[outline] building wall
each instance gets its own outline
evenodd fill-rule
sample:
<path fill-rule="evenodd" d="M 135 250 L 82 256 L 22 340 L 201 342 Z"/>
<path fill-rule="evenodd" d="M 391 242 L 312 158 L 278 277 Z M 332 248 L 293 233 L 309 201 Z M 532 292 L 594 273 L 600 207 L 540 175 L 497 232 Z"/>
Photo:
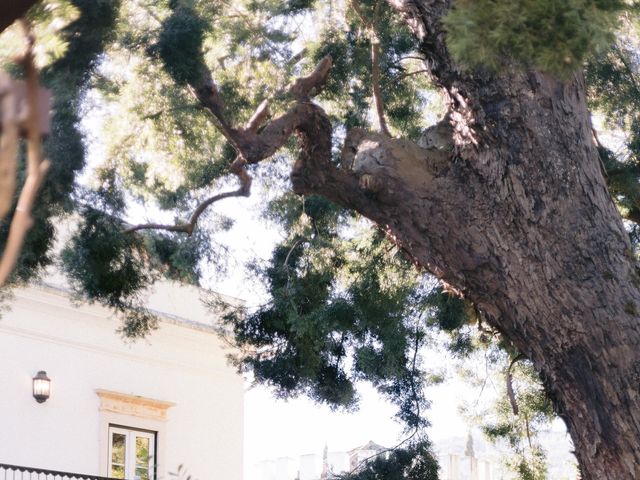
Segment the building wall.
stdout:
<path fill-rule="evenodd" d="M 166 313 L 166 320 L 146 339 L 126 344 L 115 331 L 119 323 L 106 309 L 93 305 L 74 305 L 63 291 L 46 287 L 33 287 L 17 291 L 10 312 L 4 312 L 0 320 L 0 462 L 73 472 L 106 475 L 107 456 L 104 426 L 105 418 L 117 418 L 135 429 L 158 425 L 158 479 L 165 479 L 181 465 L 194 479 L 205 480 L 216 478 L 238 480 L 242 479 L 243 381 L 227 364 L 222 343 L 205 323 L 212 322 L 198 300 L 198 290 L 163 284 L 150 300 L 152 310 Z M 128 415 L 112 416 L 100 410 L 101 402 L 96 390 L 104 390 L 172 403 L 164 420 Z M 52 381 L 52 395 L 44 404 L 38 404 L 32 396 L 32 377 L 40 370 L 45 370 Z"/>

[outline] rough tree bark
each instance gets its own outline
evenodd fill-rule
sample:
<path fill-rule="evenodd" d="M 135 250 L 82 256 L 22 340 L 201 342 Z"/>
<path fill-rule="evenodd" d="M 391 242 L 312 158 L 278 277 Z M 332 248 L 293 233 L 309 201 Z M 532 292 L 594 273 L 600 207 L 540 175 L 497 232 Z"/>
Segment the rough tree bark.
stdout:
<path fill-rule="evenodd" d="M 297 80 L 289 92 L 295 103 L 285 114 L 268 122 L 264 104 L 245 128 L 233 128 L 223 116 L 222 100 L 209 74 L 190 86 L 195 96 L 216 118 L 220 128 L 239 154 L 231 169 L 247 187 L 238 191 L 247 195 L 250 182 L 244 166 L 272 156 L 293 133 L 299 137 L 300 152 L 291 172 L 292 187 L 298 194 L 317 194 L 359 212 L 381 226 L 416 262 L 475 303 L 490 324 L 501 331 L 538 369 L 557 410 L 567 423 L 585 480 L 616 480 L 640 478 L 640 362 L 636 355 L 640 344 L 640 277 L 627 233 L 609 194 L 593 139 L 583 80 L 579 74 L 564 82 L 537 72 L 465 73 L 455 67 L 448 53 L 440 20 L 451 5 L 451 0 L 387 0 L 407 21 L 420 43 L 427 69 L 448 100 L 449 113 L 434 131 L 437 140 L 421 147 L 411 142 L 361 130 L 349 131 L 343 149 L 341 166 L 331 163 L 331 125 L 325 112 L 310 99 L 322 89 L 332 62 L 326 57 L 310 76 Z M 153 224 L 134 228 L 163 228 Z"/>
<path fill-rule="evenodd" d="M 594 144 L 583 79 L 578 74 L 565 83 L 540 73 L 466 74 L 456 69 L 447 52 L 439 19 L 450 6 L 448 1 L 392 0 L 391 4 L 403 14 L 419 40 L 428 67 L 449 101 L 449 112 L 438 131 L 450 129 L 452 141 L 421 148 L 407 141 L 356 130 L 348 133 L 339 169 L 329 165 L 330 125 L 319 108 L 302 101 L 293 110 L 304 111 L 295 127 L 302 149 L 291 176 L 295 192 L 319 194 L 363 214 L 381 226 L 421 265 L 475 303 L 490 323 L 504 333 L 537 367 L 557 410 L 567 423 L 585 480 L 616 480 L 640 478 L 640 360 L 636 355 L 640 342 L 640 278 L 627 233 L 609 194 Z"/>
<path fill-rule="evenodd" d="M 242 180 L 244 163 L 255 163 L 273 154 L 292 132 L 299 135 L 301 152 L 290 176 L 296 193 L 316 193 L 358 211 L 386 229 L 414 260 L 475 303 L 491 324 L 503 332 L 538 368 L 559 414 L 567 421 L 585 480 L 640 479 L 640 359 L 636 356 L 640 343 L 640 276 L 624 226 L 607 190 L 592 137 L 583 81 L 579 74 L 565 83 L 536 72 L 493 75 L 485 73 L 464 74 L 450 60 L 439 20 L 450 6 L 451 0 L 387 0 L 404 17 L 418 39 L 430 72 L 449 100 L 449 113 L 439 130 L 451 130 L 451 142 L 423 148 L 409 142 L 355 129 L 347 136 L 340 168 L 330 163 L 331 126 L 324 112 L 308 100 L 313 89 L 316 94 L 328 71 L 327 65 L 291 88 L 297 103 L 289 112 L 257 133 L 255 128 L 235 129 L 222 125 L 241 154 L 234 167 Z M 36 0 L 13 0 L 0 5 L 0 32 L 34 4 Z M 200 102 L 218 114 L 212 81 L 192 86 Z"/>
<path fill-rule="evenodd" d="M 640 478 L 640 360 L 636 355 L 640 344 L 640 277 L 622 221 L 607 190 L 593 139 L 583 80 L 579 74 L 565 83 L 536 72 L 493 75 L 485 73 L 464 74 L 455 67 L 447 52 L 439 19 L 451 4 L 445 0 L 389 0 L 413 29 L 435 80 L 448 97 L 452 140 L 449 158 L 443 161 L 442 150 L 420 152 L 406 142 L 359 132 L 348 136 L 343 164 L 359 177 L 359 192 L 346 193 L 336 179 L 318 181 L 327 171 L 314 171 L 312 162 L 307 164 L 303 181 L 299 173 L 292 177 L 299 193 L 318 193 L 357 210 L 386 228 L 416 261 L 474 302 L 494 326 L 503 332 L 537 367 L 560 415 L 566 420 L 585 479 L 612 480 Z"/>

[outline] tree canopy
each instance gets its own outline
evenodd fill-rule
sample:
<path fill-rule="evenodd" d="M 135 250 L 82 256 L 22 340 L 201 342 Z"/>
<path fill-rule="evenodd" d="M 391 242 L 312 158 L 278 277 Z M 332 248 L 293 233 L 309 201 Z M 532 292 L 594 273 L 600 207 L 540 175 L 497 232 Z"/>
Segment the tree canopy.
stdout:
<path fill-rule="evenodd" d="M 409 172 L 404 186 L 417 192 L 425 185 L 474 163 L 468 159 L 500 136 L 491 133 L 498 120 L 523 115 L 501 100 L 492 105 L 489 99 L 520 96 L 520 90 L 507 88 L 504 71 L 511 82 L 584 82 L 589 105 L 610 133 L 590 131 L 565 142 L 598 147 L 600 169 L 636 250 L 640 238 L 638 37 L 635 4 L 618 0 L 392 1 L 249 0 L 212 2 L 205 0 L 46 0 L 30 10 L 42 80 L 55 93 L 51 133 L 43 147 L 52 164 L 33 212 L 34 221 L 11 279 L 14 285 L 37 278 L 45 266 L 58 262 L 81 297 L 107 305 L 120 313 L 122 335 L 138 339 L 156 326 L 156 318 L 143 307 L 142 292 L 162 277 L 198 285 L 203 269 L 222 268 L 224 254 L 216 245 L 216 236 L 234 222 L 216 212 L 216 203 L 248 195 L 254 181 L 279 194 L 263 206 L 265 218 L 281 227 L 284 236 L 267 262 L 251 261 L 247 270 L 264 284 L 269 301 L 255 308 L 226 311 L 222 328 L 240 348 L 234 363 L 283 398 L 303 394 L 340 409 L 357 405 L 356 381 L 369 381 L 396 406 L 412 440 L 385 462 L 371 464 L 356 475 L 363 478 L 437 478 L 424 428 L 429 422 L 424 387 L 437 380 L 419 354 L 434 331 L 448 333 L 450 351 L 462 357 L 480 348 L 493 349 L 508 378 L 518 368 L 523 387 L 506 397 L 501 421 L 484 428 L 490 436 L 508 438 L 518 452 L 532 422 L 550 419 L 554 394 L 544 395 L 536 370 L 542 373 L 549 394 L 553 382 L 516 334 L 504 328 L 464 276 L 484 268 L 481 260 L 456 267 L 439 257 L 437 241 L 423 257 L 384 210 L 393 201 L 394 169 Z M 104 163 L 87 165 L 88 139 L 81 120 L 93 110 L 103 112 L 102 131 L 91 133 L 104 150 Z M 396 214 L 441 231 L 454 251 L 470 234 L 436 218 L 416 218 L 416 212 L 399 209 Z M 0 38 L 5 69 L 19 74 L 11 60 L 20 36 L 10 28 Z M 56 225 L 62 217 L 76 227 L 58 259 L 53 249 Z M 460 182 L 448 209 L 461 216 L 473 192 Z M 363 150 L 384 167 L 382 156 L 398 158 L 385 181 L 374 173 Z M 523 460 L 518 465 L 522 478 L 543 478 L 543 468 Z M 141 224 L 134 212 L 140 204 L 157 213 L 157 223 Z M 502 147 L 526 164 L 525 146 L 514 140 Z M 429 177 L 418 185 L 419 167 L 422 155 L 429 158 Z M 546 207 L 539 198 L 523 208 L 535 216 Z M 85 167 L 94 173 L 88 186 L 76 182 Z M 567 205 L 568 216 L 590 216 L 578 205 Z M 0 244 L 6 243 L 11 214 L 0 227 Z M 313 167 L 330 187 L 316 188 L 319 181 L 304 169 Z M 562 164 L 565 160 L 550 150 L 539 154 Z M 625 312 L 635 315 L 635 303 L 625 299 Z M 528 415 L 525 433 L 517 405 Z M 355 179 L 341 172 L 346 168 L 359 174 Z M 635 250 L 625 253 L 635 265 Z M 567 115 L 578 113 L 566 102 Z"/>

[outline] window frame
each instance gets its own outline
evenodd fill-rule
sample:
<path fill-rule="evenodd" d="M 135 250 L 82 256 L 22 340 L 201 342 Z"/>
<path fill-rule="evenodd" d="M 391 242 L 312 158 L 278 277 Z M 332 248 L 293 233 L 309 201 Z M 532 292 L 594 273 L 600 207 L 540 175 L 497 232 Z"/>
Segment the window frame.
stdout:
<path fill-rule="evenodd" d="M 177 403 L 137 395 L 133 395 L 111 390 L 97 388 L 95 392 L 99 403 L 98 408 L 98 440 L 99 474 L 108 478 L 109 465 L 107 453 L 109 449 L 109 425 L 125 426 L 135 429 L 157 432 L 156 443 L 155 479 L 164 478 L 169 476 L 166 463 L 169 456 L 167 448 L 167 425 L 169 410 Z"/>
<path fill-rule="evenodd" d="M 125 425 L 113 424 L 108 424 L 108 445 L 107 460 L 108 476 L 113 477 L 112 473 L 113 435 L 118 434 L 125 436 L 124 479 L 129 480 L 137 480 L 136 472 L 137 468 L 137 458 L 135 454 L 137 438 L 148 438 L 150 445 L 150 452 L 148 466 L 149 476 L 149 480 L 155 480 L 157 471 L 158 431 L 137 428 Z"/>

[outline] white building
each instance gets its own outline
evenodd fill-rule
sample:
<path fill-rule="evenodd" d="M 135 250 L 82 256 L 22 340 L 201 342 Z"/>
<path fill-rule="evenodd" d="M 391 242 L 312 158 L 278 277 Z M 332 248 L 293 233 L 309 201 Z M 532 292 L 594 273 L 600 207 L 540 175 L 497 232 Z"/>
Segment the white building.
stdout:
<path fill-rule="evenodd" d="M 506 461 L 513 453 L 505 444 L 496 445 L 489 442 L 478 432 L 474 434 L 470 433 L 465 437 L 451 437 L 435 442 L 434 451 L 440 468 L 438 477 L 442 480 L 513 480 L 518 476 L 506 466 Z M 326 446 L 323 454 L 305 454 L 296 459 L 289 457 L 263 461 L 258 466 L 261 480 L 331 480 L 335 475 L 355 471 L 374 458 L 388 458 L 389 449 L 370 441 L 364 445 L 346 452 L 330 452 Z M 568 453 L 568 438 L 566 433 L 549 431 L 542 434 L 540 438 L 545 449 L 548 453 L 548 478 L 554 480 L 575 480 L 577 476 L 575 461 Z"/>
<path fill-rule="evenodd" d="M 437 457 L 440 468 L 440 477 L 444 480 L 503 480 L 512 479 L 510 474 L 500 460 L 500 453 L 479 436 L 475 438 L 470 432 L 466 439 L 460 438 L 450 438 L 436 444 Z"/>
<path fill-rule="evenodd" d="M 357 470 L 374 458 L 388 457 L 388 449 L 370 441 L 364 445 L 346 452 L 338 451 L 329 451 L 327 445 L 321 455 L 313 453 L 301 455 L 298 459 L 290 457 L 283 457 L 273 460 L 265 460 L 258 465 L 261 480 L 329 480 L 335 476 Z"/>
<path fill-rule="evenodd" d="M 494 444 L 484 439 L 482 433 L 470 434 L 466 437 L 452 437 L 435 443 L 435 449 L 440 469 L 439 478 L 443 480 L 513 480 L 518 477 L 513 471 L 507 467 L 506 461 L 513 455 L 513 451 L 504 443 Z M 554 480 L 575 480 L 577 476 L 577 469 L 574 458 L 569 453 L 569 439 L 566 433 L 551 431 L 540 433 L 539 439 L 547 455 L 548 478 Z"/>
<path fill-rule="evenodd" d="M 160 285 L 149 299 L 149 307 L 161 317 L 160 328 L 146 339 L 128 344 L 115 332 L 118 324 L 111 312 L 97 305 L 76 304 L 70 300 L 62 281 L 17 290 L 10 309 L 0 317 L 0 463 L 75 473 L 133 479 L 166 479 L 177 473 L 179 478 L 241 480 L 243 440 L 243 380 L 226 361 L 227 352 L 212 327 L 211 314 L 201 304 L 198 289 L 168 283 Z M 50 379 L 50 398 L 39 404 L 32 394 L 32 378 L 42 369 Z"/>

